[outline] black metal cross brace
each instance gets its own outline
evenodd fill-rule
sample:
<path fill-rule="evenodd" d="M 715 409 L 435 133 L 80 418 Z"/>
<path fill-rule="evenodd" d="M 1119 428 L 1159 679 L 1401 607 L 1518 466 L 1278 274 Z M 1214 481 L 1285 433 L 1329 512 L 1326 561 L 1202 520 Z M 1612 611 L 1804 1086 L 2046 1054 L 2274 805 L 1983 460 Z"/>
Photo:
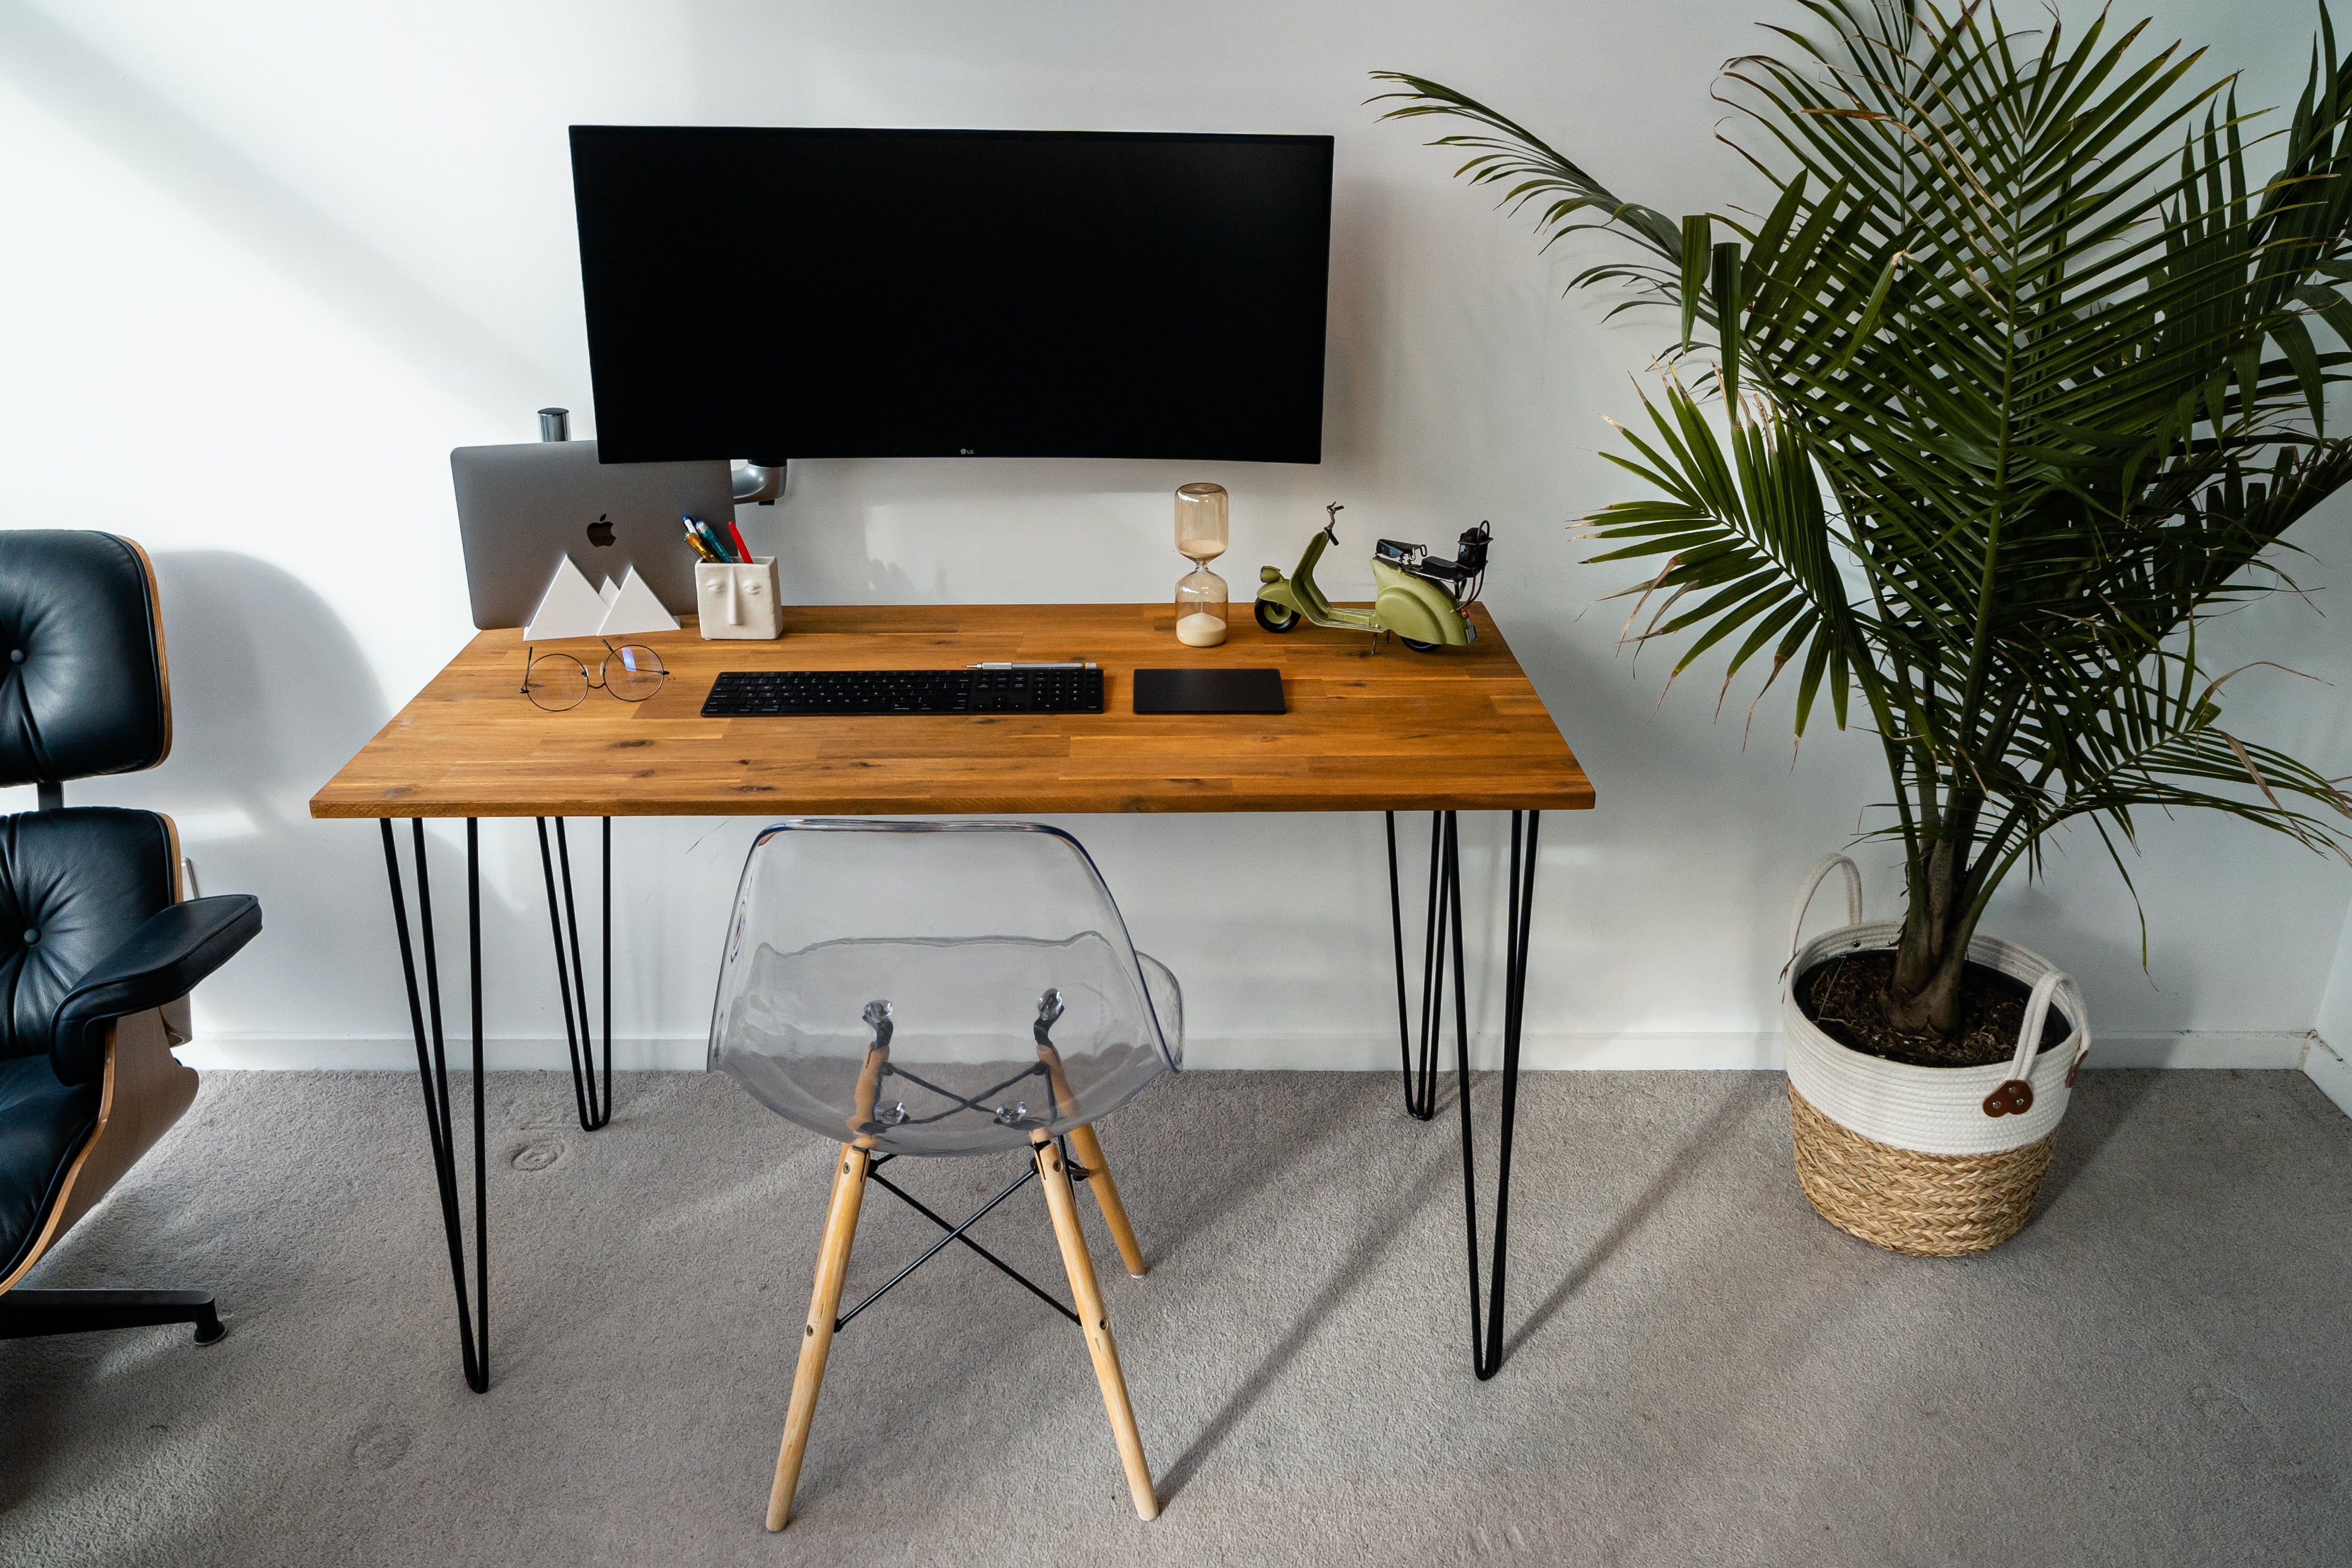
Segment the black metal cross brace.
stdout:
<path fill-rule="evenodd" d="M 894 1128 L 928 1125 L 966 1110 L 982 1115 L 993 1121 L 1003 1120 L 986 1101 L 1031 1078 L 1045 1075 L 1048 1070 L 1043 1063 L 1033 1063 L 1012 1077 L 969 1098 L 935 1083 L 896 1063 L 885 1061 L 881 1068 L 881 1078 L 901 1077 L 953 1103 L 945 1110 L 925 1117 L 909 1117 L 903 1121 L 887 1123 Z"/>
<path fill-rule="evenodd" d="M 835 1333 L 874 1302 L 957 1240 L 1076 1325 L 1080 1323 L 1076 1313 L 965 1234 L 973 1224 L 1038 1175 L 1034 1163 L 1029 1163 L 1023 1173 L 961 1223 L 950 1222 L 880 1174 L 877 1167 L 898 1156 L 887 1154 L 872 1161 L 867 1177 L 948 1233 L 888 1280 L 836 1319 L 835 1325 Z M 1076 1176 L 1080 1170 L 1063 1149 L 1064 1164 Z"/>

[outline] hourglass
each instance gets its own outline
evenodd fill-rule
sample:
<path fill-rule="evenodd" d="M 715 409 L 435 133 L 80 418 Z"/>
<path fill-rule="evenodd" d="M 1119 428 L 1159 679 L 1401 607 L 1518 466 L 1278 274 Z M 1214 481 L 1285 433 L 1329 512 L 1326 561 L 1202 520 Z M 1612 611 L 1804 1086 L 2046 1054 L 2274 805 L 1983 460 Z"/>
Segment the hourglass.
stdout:
<path fill-rule="evenodd" d="M 1175 537 L 1178 552 L 1194 563 L 1194 570 L 1181 579 L 1174 589 L 1175 627 L 1180 642 L 1192 647 L 1213 647 L 1224 641 L 1227 626 L 1228 594 L 1226 582 L 1207 569 L 1206 563 L 1223 554 L 1228 546 L 1228 494 L 1221 485 L 1202 482 L 1183 485 L 1175 491 Z"/>

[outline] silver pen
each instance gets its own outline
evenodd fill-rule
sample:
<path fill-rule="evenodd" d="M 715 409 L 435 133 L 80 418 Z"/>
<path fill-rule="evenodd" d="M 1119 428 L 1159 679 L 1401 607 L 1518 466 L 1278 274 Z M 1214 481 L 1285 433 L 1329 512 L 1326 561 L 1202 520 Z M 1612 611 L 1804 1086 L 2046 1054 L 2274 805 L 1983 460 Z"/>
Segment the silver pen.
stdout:
<path fill-rule="evenodd" d="M 1066 670 L 1093 669 L 1098 668 L 1095 661 L 1068 660 L 1056 662 L 1021 662 L 993 661 L 966 665 L 965 668 L 994 671 L 1015 670 Z"/>

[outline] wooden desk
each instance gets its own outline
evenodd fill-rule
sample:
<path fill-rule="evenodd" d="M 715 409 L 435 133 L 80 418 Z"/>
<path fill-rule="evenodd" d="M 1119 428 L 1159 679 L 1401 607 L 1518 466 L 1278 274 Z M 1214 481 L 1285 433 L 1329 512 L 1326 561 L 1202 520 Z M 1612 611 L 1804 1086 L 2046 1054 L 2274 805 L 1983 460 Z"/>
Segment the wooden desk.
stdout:
<path fill-rule="evenodd" d="M 548 714 L 520 695 L 525 656 L 519 630 L 483 631 L 310 800 L 314 817 L 971 814 L 1192 811 L 1580 809 L 1593 805 L 1593 789 L 1486 611 L 1473 611 L 1479 639 L 1470 647 L 1422 655 L 1365 635 L 1305 626 L 1277 637 L 1243 616 L 1223 647 L 1192 650 L 1175 641 L 1169 605 L 813 606 L 784 611 L 785 637 L 778 641 L 706 641 L 691 631 L 642 637 L 672 673 L 655 698 L 629 704 L 593 690 L 576 709 Z M 703 720 L 698 708 L 721 669 L 955 668 L 985 660 L 1045 660 L 1091 657 L 1106 668 L 1104 714 L 809 716 Z M 1283 670 L 1286 715 L 1139 716 L 1129 711 L 1135 668 L 1271 665 Z M 595 643 L 546 644 L 596 658 Z"/>
<path fill-rule="evenodd" d="M 629 704 L 593 689 L 575 709 L 550 714 L 520 695 L 526 655 L 519 630 L 482 632 L 310 800 L 313 816 L 379 821 L 454 1277 L 466 1379 L 478 1393 L 488 1386 L 478 851 L 479 817 L 535 817 L 580 1121 L 593 1131 L 611 1117 L 611 835 L 615 816 L 853 816 L 1210 811 L 1386 811 L 1401 1052 L 1408 1113 L 1433 1118 L 1450 963 L 1469 1237 L 1474 1371 L 1487 1379 L 1502 1360 L 1508 1183 L 1540 813 L 1592 806 L 1595 793 L 1486 612 L 1475 608 L 1475 644 L 1423 655 L 1356 633 L 1311 628 L 1268 635 L 1244 616 L 1220 648 L 1189 649 L 1174 640 L 1172 609 L 1157 605 L 822 606 L 787 609 L 781 641 L 703 641 L 693 630 L 646 637 L 671 674 L 656 697 Z M 722 669 L 950 668 L 988 660 L 1095 659 L 1107 673 L 1103 714 L 699 717 L 711 681 Z M 1483 1320 L 1468 1075 L 1458 811 L 1510 811 L 1501 1121 L 1491 1272 Z M 465 817 L 476 1216 L 474 1300 L 468 1298 L 436 941 L 422 817 Z M 1282 670 L 1287 710 L 1282 715 L 1138 716 L 1130 710 L 1135 668 L 1271 665 Z M 604 1083 L 599 1090 L 565 817 L 602 818 Z M 1433 812 L 1418 1047 L 1408 998 L 1394 812 Z M 393 822 L 410 817 L 415 935 Z M 596 643 L 577 639 L 546 647 L 600 658 Z"/>

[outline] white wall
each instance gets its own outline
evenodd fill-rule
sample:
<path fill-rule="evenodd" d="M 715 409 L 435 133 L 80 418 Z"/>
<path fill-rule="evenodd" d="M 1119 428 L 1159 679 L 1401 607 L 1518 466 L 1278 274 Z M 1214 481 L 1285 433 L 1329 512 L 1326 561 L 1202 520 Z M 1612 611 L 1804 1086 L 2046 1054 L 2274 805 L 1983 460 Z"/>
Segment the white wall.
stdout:
<path fill-rule="evenodd" d="M 1489 604 L 1599 787 L 1599 810 L 1549 818 L 1529 1020 L 1548 1061 L 1769 1060 L 1773 980 L 1792 881 L 1882 791 L 1868 742 L 1820 731 L 1790 762 L 1784 693 L 1764 702 L 1744 748 L 1738 694 L 1718 723 L 1703 675 L 1659 703 L 1665 660 L 1615 653 L 1622 570 L 1580 567 L 1563 522 L 1625 491 L 1596 456 L 1659 329 L 1601 324 L 1603 300 L 1559 295 L 1590 250 L 1545 258 L 1411 127 L 1376 122 L 1366 71 L 1399 68 L 1453 82 L 1506 109 L 1638 198 L 1674 213 L 1725 204 L 1748 189 L 1706 91 L 1719 61 L 1769 42 L 1742 14 L 1793 19 L 1788 5 L 1514 3 L 818 4 L 164 4 L 0 2 L 0 422 L 5 525 L 107 527 L 146 542 L 163 579 L 181 740 L 164 768 L 71 794 L 174 812 L 208 888 L 261 894 L 268 932 L 198 996 L 199 1026 L 234 1059 L 380 1062 L 405 1028 L 373 827 L 309 820 L 305 800 L 469 635 L 444 455 L 455 444 L 532 438 L 541 404 L 570 404 L 592 434 L 563 127 L 583 121 L 1328 132 L 1339 139 L 1326 462 L 1318 468 L 1113 462 L 799 462 L 786 504 L 740 520 L 811 602 L 1151 599 L 1174 581 L 1167 492 L 1184 479 L 1217 479 L 1236 496 L 1231 580 L 1291 556 L 1328 500 L 1344 500 L 1355 546 L 1379 532 L 1439 540 L 1487 517 L 1498 534 Z M 1209 1059 L 1380 1061 L 1392 1007 L 1377 817 L 1193 817 L 1071 820 L 1106 867 L 1139 939 L 1181 973 Z M 2313 1026 L 2347 900 L 2344 869 L 2231 823 L 2153 818 L 2132 871 L 2148 916 L 2148 973 L 2129 898 L 2089 835 L 2066 840 L 2046 882 L 2005 892 L 1993 923 L 2076 970 L 2108 1037 L 2261 1037 L 2219 1047 L 2250 1060 Z M 622 823 L 620 1034 L 640 1040 L 699 1035 L 723 908 L 751 822 Z M 2253 672 L 2232 687 L 2232 725 L 2349 773 L 2345 624 L 2286 599 L 2223 623 L 2216 659 L 2279 658 L 2335 685 Z M 558 1027 L 528 825 L 488 824 L 491 1032 L 541 1040 Z M 2157 33 L 2197 32 L 2249 69 L 2247 102 L 2291 99 L 2314 18 L 2303 0 L 2168 5 Z M 2352 555 L 2344 507 L 2306 526 L 2307 580 L 2337 581 Z M 1869 848 L 1873 901 L 1894 896 L 1891 857 Z"/>

